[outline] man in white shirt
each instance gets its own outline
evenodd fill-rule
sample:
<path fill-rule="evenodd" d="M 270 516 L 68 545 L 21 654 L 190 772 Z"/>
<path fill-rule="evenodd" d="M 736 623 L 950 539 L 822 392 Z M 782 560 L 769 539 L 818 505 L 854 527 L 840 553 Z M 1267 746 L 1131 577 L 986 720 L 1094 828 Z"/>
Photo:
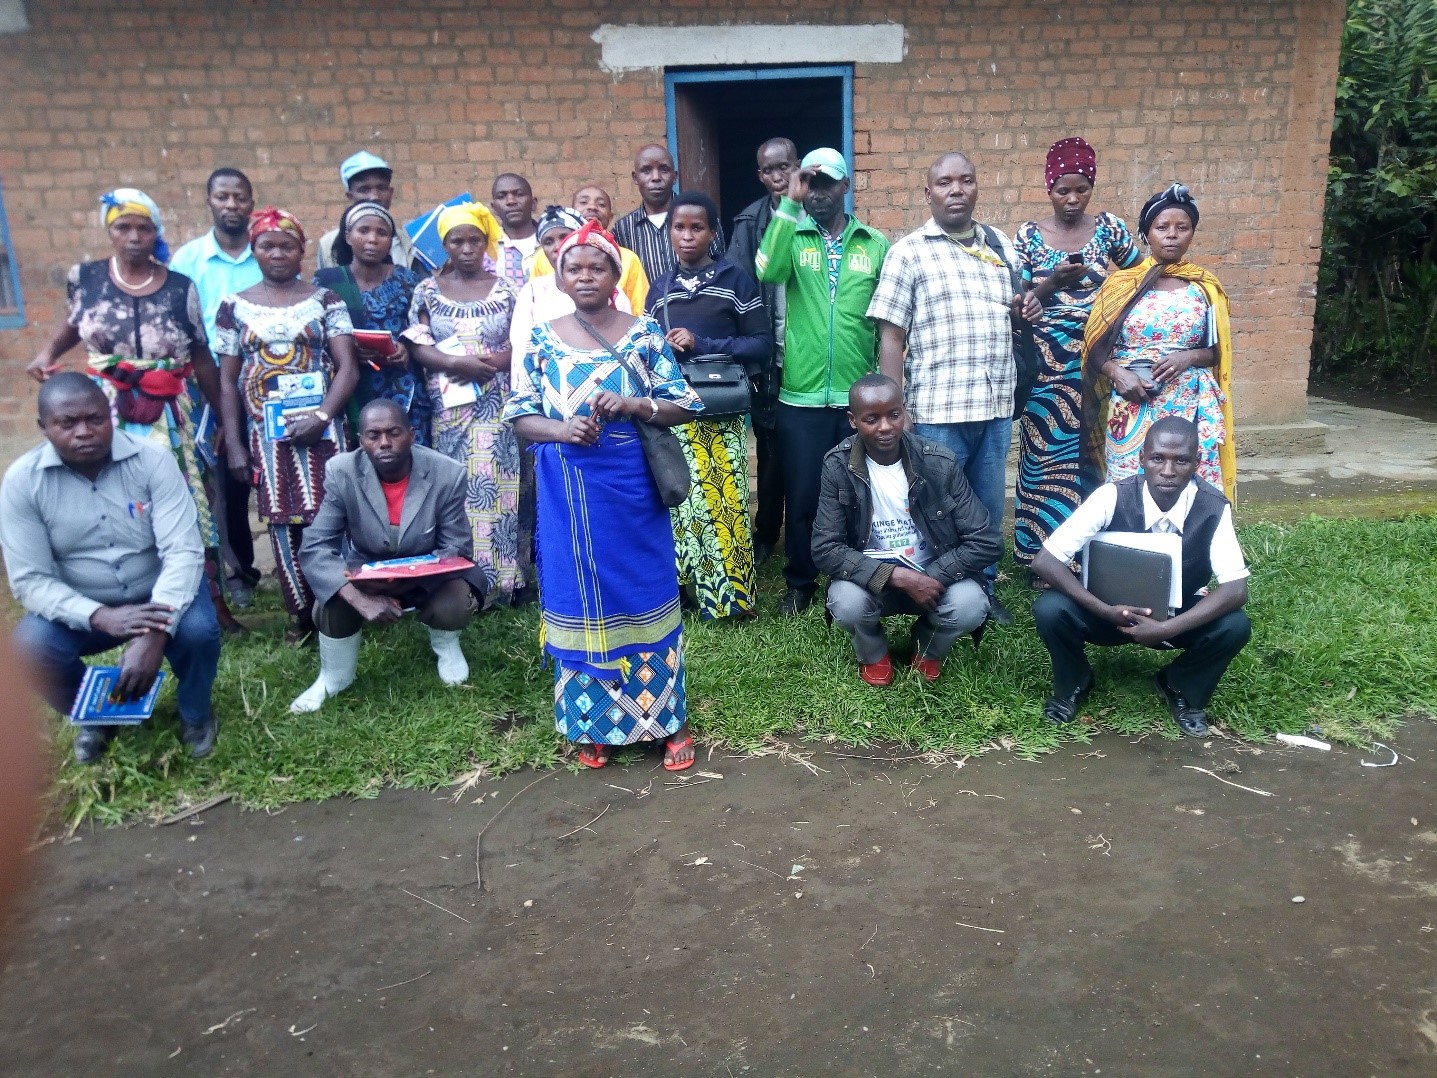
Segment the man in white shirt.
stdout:
<path fill-rule="evenodd" d="M 1187 419 L 1170 415 L 1152 424 L 1143 443 L 1141 474 L 1100 487 L 1047 540 L 1031 568 L 1052 587 L 1033 606 L 1038 633 L 1051 655 L 1053 688 L 1043 712 L 1049 721 L 1059 725 L 1073 721 L 1093 685 L 1093 672 L 1084 654 L 1084 645 L 1113 646 L 1135 642 L 1151 648 L 1179 648 L 1183 654 L 1156 675 L 1155 684 L 1183 734 L 1199 737 L 1208 735 L 1206 707 L 1225 670 L 1251 637 L 1251 624 L 1243 609 L 1248 597 L 1248 571 L 1233 528 L 1231 506 L 1220 491 L 1195 476 L 1199 452 L 1198 429 Z M 1151 609 L 1109 605 L 1089 592 L 1069 569 L 1069 562 L 1101 531 L 1178 533 L 1182 539 L 1182 605 L 1169 620 L 1156 620 Z"/>
<path fill-rule="evenodd" d="M 517 292 L 529 279 L 529 264 L 538 247 L 537 224 L 534 215 L 537 205 L 530 183 L 526 178 L 515 173 L 503 173 L 494 180 L 491 189 L 490 208 L 501 224 L 503 233 L 498 239 L 499 255 L 496 273 L 510 283 Z"/>

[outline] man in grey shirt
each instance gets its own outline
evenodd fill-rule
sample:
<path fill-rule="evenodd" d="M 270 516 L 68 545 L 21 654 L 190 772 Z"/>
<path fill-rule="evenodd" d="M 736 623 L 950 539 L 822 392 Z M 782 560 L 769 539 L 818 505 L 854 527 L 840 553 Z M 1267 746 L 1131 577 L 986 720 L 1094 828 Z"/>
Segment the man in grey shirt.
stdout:
<path fill-rule="evenodd" d="M 154 443 L 114 430 L 108 400 L 96 385 L 81 374 L 66 371 L 47 380 L 39 392 L 39 425 L 48 442 L 26 453 L 8 469 L 0 486 L 0 543 L 12 592 L 27 612 L 14 631 L 16 647 L 38 671 L 46 700 L 61 713 L 68 713 L 85 672 L 84 657 L 124 645 L 117 691 L 125 698 L 139 697 L 150 689 L 165 657 L 176 675 L 183 741 L 195 759 L 211 753 L 217 731 L 210 699 L 220 651 L 220 634 L 214 606 L 204 579 L 203 554 L 193 499 L 172 454 Z M 73 745 L 77 763 L 92 763 L 104 753 L 116 727 L 82 727 Z"/>

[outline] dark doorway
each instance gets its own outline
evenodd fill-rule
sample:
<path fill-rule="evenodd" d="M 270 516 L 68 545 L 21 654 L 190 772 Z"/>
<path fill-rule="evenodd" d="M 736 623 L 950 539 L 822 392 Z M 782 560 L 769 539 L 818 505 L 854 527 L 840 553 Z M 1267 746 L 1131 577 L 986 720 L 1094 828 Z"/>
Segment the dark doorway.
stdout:
<path fill-rule="evenodd" d="M 726 233 L 731 234 L 733 217 L 765 192 L 757 177 L 756 154 L 758 146 L 773 137 L 788 137 L 796 143 L 800 156 L 818 146 L 831 146 L 842 151 L 852 167 L 851 68 L 826 66 L 810 68 L 730 68 L 666 73 L 670 146 L 676 156 L 680 188 L 705 191 L 719 204 Z"/>

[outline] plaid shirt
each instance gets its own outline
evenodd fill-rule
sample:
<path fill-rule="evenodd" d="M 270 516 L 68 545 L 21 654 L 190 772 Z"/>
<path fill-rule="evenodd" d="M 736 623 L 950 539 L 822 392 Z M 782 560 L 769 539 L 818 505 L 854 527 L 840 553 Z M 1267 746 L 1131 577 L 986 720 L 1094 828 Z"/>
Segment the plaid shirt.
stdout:
<path fill-rule="evenodd" d="M 1013 290 L 1009 271 L 965 251 L 931 219 L 923 227 L 895 243 L 885 259 L 878 284 L 867 311 L 868 317 L 897 325 L 907 333 L 908 352 L 904 370 L 907 404 L 914 423 L 941 424 L 983 421 L 1012 414 L 1016 376 L 1010 308 Z M 1014 249 L 999 232 L 999 247 L 994 251 L 980 225 L 975 239 L 1012 266 L 1016 261 Z"/>

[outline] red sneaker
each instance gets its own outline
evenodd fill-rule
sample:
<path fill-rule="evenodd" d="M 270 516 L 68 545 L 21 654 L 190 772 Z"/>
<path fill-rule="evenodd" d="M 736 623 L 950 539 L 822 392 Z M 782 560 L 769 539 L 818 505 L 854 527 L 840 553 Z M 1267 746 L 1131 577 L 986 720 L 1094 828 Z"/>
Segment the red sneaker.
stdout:
<path fill-rule="evenodd" d="M 941 671 L 941 659 L 922 657 L 914 655 L 911 665 L 914 670 L 920 673 L 927 682 L 932 683 L 938 681 Z"/>
<path fill-rule="evenodd" d="M 893 667 L 889 656 L 886 655 L 876 663 L 860 664 L 860 679 L 871 686 L 881 687 L 891 685 L 893 678 Z"/>

